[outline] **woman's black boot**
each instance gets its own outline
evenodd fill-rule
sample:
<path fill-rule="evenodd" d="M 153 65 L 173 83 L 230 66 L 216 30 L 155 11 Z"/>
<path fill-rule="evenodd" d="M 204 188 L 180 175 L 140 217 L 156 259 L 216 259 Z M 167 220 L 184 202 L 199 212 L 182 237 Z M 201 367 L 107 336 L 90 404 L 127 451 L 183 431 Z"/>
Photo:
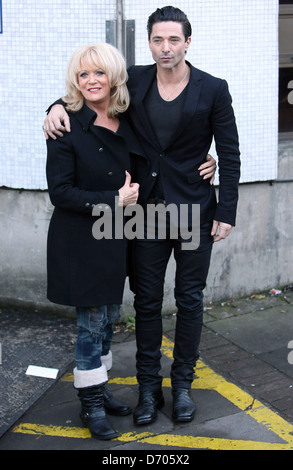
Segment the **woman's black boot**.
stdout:
<path fill-rule="evenodd" d="M 103 440 L 107 440 L 115 438 L 119 435 L 107 418 L 104 406 L 104 401 L 105 385 L 108 379 L 106 367 L 102 363 L 102 366 L 96 369 L 90 370 L 82 370 L 74 369 L 74 387 L 78 390 L 78 394 L 81 404 L 81 411 L 80 416 L 83 422 L 89 429 L 93 437 Z"/>
<path fill-rule="evenodd" d="M 102 440 L 109 440 L 118 437 L 119 433 L 115 430 L 106 415 L 104 407 L 104 385 L 97 385 L 95 386 L 78 389 L 78 395 L 80 399 L 82 408 L 80 415 L 84 425 L 88 427 L 93 437 Z"/>

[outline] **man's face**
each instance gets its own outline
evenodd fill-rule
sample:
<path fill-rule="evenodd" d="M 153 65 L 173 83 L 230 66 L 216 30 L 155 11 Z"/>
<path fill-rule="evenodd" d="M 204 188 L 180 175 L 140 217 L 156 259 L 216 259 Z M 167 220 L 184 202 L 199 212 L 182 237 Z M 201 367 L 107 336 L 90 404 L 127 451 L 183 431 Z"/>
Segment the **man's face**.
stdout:
<path fill-rule="evenodd" d="M 185 61 L 185 54 L 188 49 L 191 40 L 190 36 L 186 42 L 183 32 L 181 23 L 170 21 L 166 22 L 154 23 L 149 41 L 149 45 L 153 58 L 159 67 L 170 69 L 177 67 Z"/>

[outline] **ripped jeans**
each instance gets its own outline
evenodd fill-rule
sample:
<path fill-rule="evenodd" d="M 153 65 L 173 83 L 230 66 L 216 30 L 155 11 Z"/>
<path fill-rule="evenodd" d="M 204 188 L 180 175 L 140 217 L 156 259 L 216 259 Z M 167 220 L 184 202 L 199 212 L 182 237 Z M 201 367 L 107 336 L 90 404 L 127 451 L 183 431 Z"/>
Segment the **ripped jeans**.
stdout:
<path fill-rule="evenodd" d="M 98 368 L 102 366 L 101 357 L 109 353 L 111 345 L 115 321 L 120 317 L 120 306 L 115 304 L 98 307 L 76 307 L 77 318 L 78 334 L 75 351 L 76 368 L 79 370 L 90 370 Z"/>

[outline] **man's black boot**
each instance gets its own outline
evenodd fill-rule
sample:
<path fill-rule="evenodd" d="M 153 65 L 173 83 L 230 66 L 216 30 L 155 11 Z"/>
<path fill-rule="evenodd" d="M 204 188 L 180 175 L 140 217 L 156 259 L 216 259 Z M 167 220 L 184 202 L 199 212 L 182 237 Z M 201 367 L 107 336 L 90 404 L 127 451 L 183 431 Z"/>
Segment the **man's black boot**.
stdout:
<path fill-rule="evenodd" d="M 176 389 L 172 390 L 173 400 L 173 412 L 172 417 L 175 422 L 187 422 L 191 421 L 194 417 L 195 412 L 196 408 L 195 404 L 189 394 L 189 389 L 181 388 Z"/>
<path fill-rule="evenodd" d="M 149 424 L 155 421 L 157 417 L 157 410 L 161 408 L 164 404 L 164 398 L 161 390 L 156 392 L 148 390 L 143 390 L 145 391 L 140 391 L 140 394 L 138 404 L 135 410 L 134 409 L 133 420 L 135 425 Z"/>

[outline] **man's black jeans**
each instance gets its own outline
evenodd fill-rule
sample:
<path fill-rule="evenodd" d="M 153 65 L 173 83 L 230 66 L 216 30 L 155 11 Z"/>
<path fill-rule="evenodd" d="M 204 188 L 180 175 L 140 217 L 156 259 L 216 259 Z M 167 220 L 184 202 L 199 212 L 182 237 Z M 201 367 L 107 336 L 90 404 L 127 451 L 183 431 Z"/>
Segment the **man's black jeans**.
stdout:
<path fill-rule="evenodd" d="M 173 249 L 176 266 L 175 288 L 174 292 L 177 310 L 174 353 L 174 359 L 171 370 L 171 382 L 173 388 L 190 388 L 193 380 L 194 369 L 199 352 L 199 347 L 203 318 L 203 291 L 208 273 L 213 242 L 213 238 L 210 234 L 212 225 L 211 221 L 201 227 L 200 246 L 195 250 L 182 250 L 180 239 L 142 240 L 135 240 L 134 245 L 135 306 L 136 314 L 137 364 L 137 379 L 141 390 L 157 390 L 161 387 L 160 364 L 161 354 L 160 350 L 162 338 L 162 319 L 161 312 L 163 299 L 165 271 Z"/>

